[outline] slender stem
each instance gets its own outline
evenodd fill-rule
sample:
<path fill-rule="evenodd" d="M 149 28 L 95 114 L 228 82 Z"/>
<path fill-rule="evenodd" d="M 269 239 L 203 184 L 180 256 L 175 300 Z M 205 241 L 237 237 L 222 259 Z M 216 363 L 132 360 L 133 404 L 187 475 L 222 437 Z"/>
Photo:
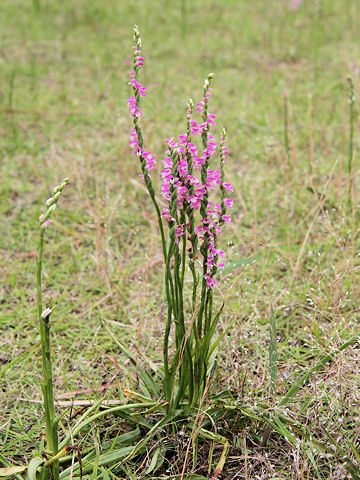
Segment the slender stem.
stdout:
<path fill-rule="evenodd" d="M 354 138 L 354 119 L 355 111 L 354 107 L 355 103 L 354 88 L 352 78 L 348 76 L 349 92 L 349 126 L 350 130 L 349 135 L 348 165 L 347 166 L 349 180 L 348 203 L 348 211 L 352 210 L 351 209 L 352 195 L 353 185 L 353 170 L 354 148 L 353 140 Z"/>
<path fill-rule="evenodd" d="M 287 92 L 284 92 L 284 141 L 286 153 L 287 165 L 289 165 L 290 161 L 290 145 L 289 140 L 288 109 L 288 101 L 289 101 Z"/>
<path fill-rule="evenodd" d="M 170 333 L 171 323 L 172 310 L 171 305 L 168 305 L 168 315 L 164 335 L 163 353 L 164 367 L 164 387 L 165 397 L 168 402 L 170 401 L 171 393 L 170 381 L 169 358 L 168 349 L 169 351 L 169 337 Z"/>
<path fill-rule="evenodd" d="M 190 235 L 191 248 L 189 252 L 189 265 L 193 278 L 192 306 L 191 313 L 194 316 L 196 305 L 196 298 L 198 282 L 198 279 L 195 267 L 195 260 L 197 252 L 198 237 L 195 231 L 195 221 L 194 210 L 190 204 L 188 204 L 186 210 L 189 221 L 186 227 L 188 232 Z M 193 101 L 190 99 L 188 103 L 187 116 L 187 131 L 186 154 L 188 170 L 188 175 L 193 175 L 193 160 L 189 148 L 189 144 L 192 139 L 190 121 L 192 117 L 193 105 Z M 188 187 L 189 197 L 193 196 L 194 192 L 194 185 L 190 183 Z M 183 240 L 186 244 L 186 239 Z M 192 330 L 196 331 L 196 328 Z"/>
<path fill-rule="evenodd" d="M 180 213 L 180 221 L 183 226 L 184 232 L 182 238 L 182 250 L 181 265 L 182 263 L 181 279 L 182 289 L 184 285 L 185 272 L 186 260 L 186 219 L 185 208 L 183 208 Z"/>
<path fill-rule="evenodd" d="M 349 86 L 349 126 L 350 126 L 349 145 L 348 169 L 349 176 L 352 172 L 353 150 L 354 125 L 354 102 L 355 104 L 354 90 L 353 83 L 351 77 L 348 78 Z"/>
<path fill-rule="evenodd" d="M 41 341 L 42 360 L 43 380 L 43 385 L 42 389 L 44 398 L 44 406 L 46 426 L 46 436 L 47 450 L 51 451 L 54 456 L 58 453 L 58 440 L 57 429 L 53 427 L 53 422 L 55 418 L 55 412 L 53 391 L 51 355 L 50 340 L 50 325 L 49 321 L 50 313 L 43 317 L 42 294 L 42 274 L 43 252 L 45 229 L 41 228 L 40 233 L 38 260 L 37 275 L 37 299 Z M 54 480 L 57 480 L 59 476 L 59 464 L 55 460 L 53 467 L 53 474 Z"/>

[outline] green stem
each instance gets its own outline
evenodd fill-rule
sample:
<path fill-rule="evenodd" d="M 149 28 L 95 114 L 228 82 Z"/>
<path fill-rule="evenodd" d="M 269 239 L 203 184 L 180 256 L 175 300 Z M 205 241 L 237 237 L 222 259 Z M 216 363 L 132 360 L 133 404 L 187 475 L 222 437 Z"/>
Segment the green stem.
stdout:
<path fill-rule="evenodd" d="M 49 321 L 50 313 L 43 319 L 42 292 L 42 274 L 43 252 L 45 229 L 40 229 L 39 251 L 38 256 L 37 279 L 37 297 L 40 330 L 42 358 L 43 386 L 42 388 L 44 400 L 44 406 L 46 426 L 46 438 L 47 450 L 51 451 L 54 456 L 58 453 L 58 440 L 57 429 L 53 427 L 53 422 L 55 418 L 55 411 L 53 391 L 51 355 L 50 340 L 50 325 Z M 56 460 L 53 466 L 53 472 L 54 480 L 57 480 L 59 475 L 59 466 Z"/>
<path fill-rule="evenodd" d="M 168 305 L 168 316 L 165 328 L 164 337 L 163 349 L 164 371 L 164 391 L 166 400 L 170 403 L 171 393 L 170 377 L 169 362 L 169 356 L 168 352 L 169 348 L 169 336 L 171 327 L 171 323 L 172 309 L 170 305 Z"/>
<path fill-rule="evenodd" d="M 355 104 L 354 90 L 353 83 L 351 77 L 348 78 L 349 86 L 349 125 L 350 129 L 349 142 L 349 146 L 348 169 L 348 173 L 350 176 L 352 172 L 353 152 L 353 148 L 354 126 L 354 102 Z"/>
<path fill-rule="evenodd" d="M 287 162 L 288 166 L 290 162 L 290 149 L 289 138 L 288 117 L 288 97 L 287 93 L 284 93 L 284 141 L 286 153 Z"/>
<path fill-rule="evenodd" d="M 354 147 L 353 143 L 354 135 L 354 113 L 355 115 L 354 106 L 355 102 L 354 89 L 352 78 L 348 76 L 349 90 L 349 130 L 350 128 L 349 137 L 348 165 L 347 167 L 349 180 L 348 203 L 348 211 L 352 210 L 351 209 L 352 200 L 353 180 L 353 163 Z"/>

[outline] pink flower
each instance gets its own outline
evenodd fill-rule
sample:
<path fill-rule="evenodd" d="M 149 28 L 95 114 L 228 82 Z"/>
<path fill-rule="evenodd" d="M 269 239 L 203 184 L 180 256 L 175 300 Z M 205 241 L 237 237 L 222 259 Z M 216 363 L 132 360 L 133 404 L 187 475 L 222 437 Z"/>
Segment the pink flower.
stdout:
<path fill-rule="evenodd" d="M 53 220 L 49 219 L 45 221 L 44 224 L 44 228 L 48 227 L 52 222 L 52 221 Z"/>
<path fill-rule="evenodd" d="M 290 2 L 289 6 L 290 10 L 294 11 L 298 10 L 298 9 L 300 6 L 302 2 L 302 0 L 290 0 Z"/>
<path fill-rule="evenodd" d="M 135 130 L 136 129 L 132 129 L 130 133 L 130 148 L 134 149 L 138 149 L 136 148 L 140 146 L 139 145 L 137 134 Z"/>
<path fill-rule="evenodd" d="M 133 88 L 139 92 L 140 96 L 144 96 L 143 97 L 147 95 L 146 92 L 146 87 L 145 87 L 139 83 L 136 79 L 131 77 L 131 74 L 130 77 L 131 79 L 128 84 L 133 86 Z"/>
<path fill-rule="evenodd" d="M 233 187 L 231 183 L 225 182 L 224 181 L 223 185 L 225 189 L 229 191 L 233 191 Z"/>
<path fill-rule="evenodd" d="M 225 206 L 228 208 L 233 208 L 233 200 L 228 198 L 225 198 L 224 201 Z"/>
<path fill-rule="evenodd" d="M 196 111 L 200 114 L 202 114 L 203 113 L 204 103 L 203 101 L 199 102 L 195 105 L 197 106 Z"/>
<path fill-rule="evenodd" d="M 214 121 L 216 118 L 216 116 L 210 113 L 208 113 L 207 119 L 208 125 L 212 125 L 214 126 L 216 125 Z"/>
<path fill-rule="evenodd" d="M 134 117 L 138 117 L 143 114 L 139 109 L 137 105 L 136 104 L 136 100 L 134 95 L 131 95 L 128 101 L 128 106 L 129 106 L 128 110 L 131 114 Z"/>
<path fill-rule="evenodd" d="M 144 57 L 138 55 L 136 58 L 136 64 L 139 68 L 140 67 L 144 65 Z"/>
<path fill-rule="evenodd" d="M 216 280 L 209 275 L 211 274 L 206 274 L 205 277 L 206 275 L 206 279 L 207 287 L 210 288 L 214 288 L 216 285 Z"/>
<path fill-rule="evenodd" d="M 180 239 L 180 238 L 184 233 L 184 231 L 183 224 L 179 224 L 181 225 L 176 225 L 175 230 L 175 240 L 178 244 Z"/>
<path fill-rule="evenodd" d="M 351 62 L 349 66 L 350 69 L 352 74 L 355 76 L 358 76 L 360 72 L 360 70 L 358 66 L 357 66 L 355 62 Z"/>
<path fill-rule="evenodd" d="M 180 143 L 181 144 L 186 144 L 187 142 L 187 136 L 186 134 L 182 134 L 178 136 Z"/>
<path fill-rule="evenodd" d="M 173 221 L 175 221 L 175 219 L 170 215 L 169 210 L 170 209 L 166 208 L 162 210 L 161 214 L 162 218 L 165 218 L 168 222 Z"/>
<path fill-rule="evenodd" d="M 231 223 L 231 216 L 229 215 L 224 215 L 221 217 L 224 222 L 227 223 Z"/>
<path fill-rule="evenodd" d="M 154 156 L 153 156 L 151 152 L 142 151 L 142 155 L 146 162 L 146 167 L 148 171 L 153 170 L 156 168 L 156 160 Z"/>
<path fill-rule="evenodd" d="M 191 119 L 190 122 L 191 131 L 191 135 L 197 135 L 201 134 L 201 129 L 198 124 L 195 120 Z"/>

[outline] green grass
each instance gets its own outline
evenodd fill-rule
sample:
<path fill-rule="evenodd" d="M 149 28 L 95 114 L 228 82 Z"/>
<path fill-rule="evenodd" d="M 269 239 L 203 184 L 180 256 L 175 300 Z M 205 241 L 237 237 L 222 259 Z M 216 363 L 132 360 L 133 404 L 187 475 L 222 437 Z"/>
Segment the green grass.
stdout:
<path fill-rule="evenodd" d="M 52 298 L 55 307 L 52 319 L 55 385 L 58 394 L 112 383 L 111 398 L 120 398 L 115 388 L 123 377 L 123 359 L 99 318 L 110 320 L 112 330 L 138 352 L 157 362 L 161 354 L 161 251 L 152 207 L 138 178 L 139 168 L 128 147 L 128 133 L 131 123 L 125 102 L 130 93 L 127 83 L 130 66 L 132 25 L 137 22 L 141 30 L 146 61 L 143 78 L 150 95 L 144 100 L 146 142 L 160 162 L 164 140 L 185 130 L 184 114 L 187 98 L 199 99 L 206 74 L 216 72 L 210 110 L 217 114 L 218 126 L 226 125 L 231 152 L 227 173 L 237 188 L 234 221 L 224 240 L 228 259 L 256 258 L 256 262 L 230 272 L 219 284 L 227 303 L 222 328 L 235 318 L 235 326 L 226 338 L 219 362 L 216 390 L 231 385 L 244 406 L 271 402 L 268 356 L 268 322 L 271 305 L 276 316 L 278 369 L 275 398 L 279 400 L 300 373 L 314 365 L 322 354 L 328 353 L 359 332 L 358 308 L 359 280 L 357 188 L 358 108 L 355 103 L 354 224 L 347 214 L 349 118 L 347 77 L 350 63 L 360 58 L 358 31 L 360 8 L 356 0 L 305 0 L 296 13 L 289 10 L 287 1 L 205 0 L 102 1 L 6 0 L 1 4 L 0 99 L 0 274 L 0 375 L 0 454 L 21 463 L 38 446 L 44 430 L 40 403 L 40 368 L 39 335 L 36 317 L 36 278 L 37 219 L 50 189 L 68 175 L 72 185 L 65 191 L 45 247 L 44 300 Z M 343 352 L 310 380 L 287 409 L 287 415 L 329 446 L 325 430 L 348 451 L 350 440 L 359 449 L 358 437 L 360 396 L 357 346 Z M 287 478 L 342 479 L 351 478 L 334 458 L 316 452 L 306 439 L 296 449 L 274 431 L 263 451 L 255 447 L 265 427 L 255 421 L 234 432 L 224 478 Z M 284 143 L 283 89 L 288 91 L 289 160 Z M 89 433 L 94 442 L 102 440 L 100 426 Z M 101 398 L 104 392 L 92 392 L 79 398 Z M 118 426 L 108 423 L 106 433 L 109 439 Z M 359 88 L 359 78 L 354 76 L 355 96 Z M 219 423 L 219 433 L 226 432 L 226 424 Z"/>

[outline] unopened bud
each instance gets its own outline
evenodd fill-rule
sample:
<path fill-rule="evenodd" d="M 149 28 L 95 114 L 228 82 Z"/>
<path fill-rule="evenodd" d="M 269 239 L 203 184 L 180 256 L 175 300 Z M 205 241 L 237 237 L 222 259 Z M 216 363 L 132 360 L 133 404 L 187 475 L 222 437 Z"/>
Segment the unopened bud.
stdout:
<path fill-rule="evenodd" d="M 55 201 L 54 197 L 50 197 L 46 202 L 45 205 L 47 208 L 51 206 Z M 59 191 L 58 193 L 60 193 Z"/>
<path fill-rule="evenodd" d="M 60 183 L 60 187 L 64 188 L 68 183 L 69 185 L 69 177 L 65 177 Z"/>
<path fill-rule="evenodd" d="M 53 212 L 56 208 L 56 204 L 52 204 L 48 209 L 46 212 L 44 219 L 45 220 L 49 219 L 49 218 Z"/>

